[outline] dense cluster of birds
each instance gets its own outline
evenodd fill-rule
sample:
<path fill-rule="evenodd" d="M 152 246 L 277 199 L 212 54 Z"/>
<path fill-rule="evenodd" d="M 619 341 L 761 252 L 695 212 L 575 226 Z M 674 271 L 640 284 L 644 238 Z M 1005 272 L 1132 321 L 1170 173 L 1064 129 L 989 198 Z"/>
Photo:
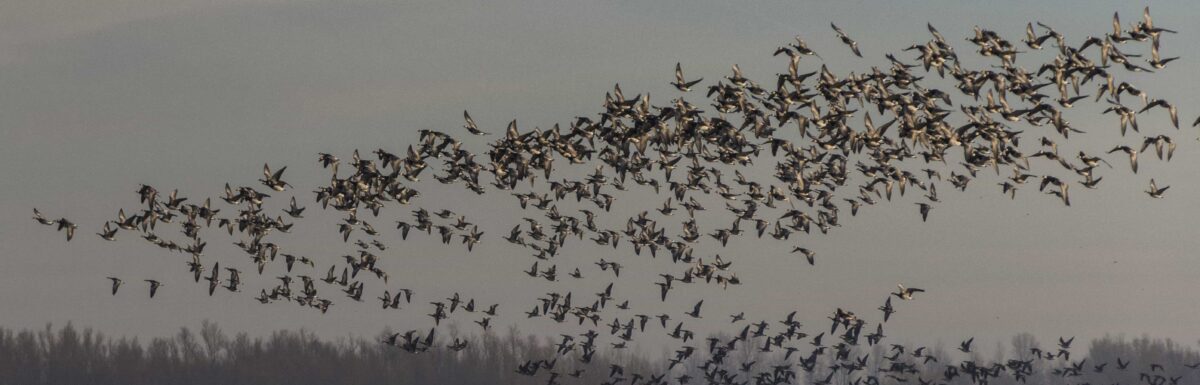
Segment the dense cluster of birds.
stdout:
<path fill-rule="evenodd" d="M 1098 187 L 1104 156 L 1128 157 L 1132 172 L 1138 173 L 1138 156 L 1151 148 L 1161 160 L 1171 160 L 1177 142 L 1160 129 L 1132 143 L 1068 154 L 1057 149 L 1072 135 L 1085 133 L 1065 117 L 1076 102 L 1104 100 L 1121 133 L 1144 131 L 1137 118 L 1162 110 L 1179 130 L 1177 107 L 1117 78 L 1124 72 L 1154 72 L 1178 58 L 1161 56 L 1160 38 L 1173 31 L 1154 25 L 1147 9 L 1142 19 L 1125 27 L 1114 14 L 1113 31 L 1075 44 L 1049 26 L 1029 23 L 1022 41 L 1008 41 L 997 32 L 977 27 L 967 40 L 990 65 L 982 69 L 967 68 L 950 42 L 930 24 L 931 40 L 902 49 L 916 58 L 906 60 L 888 53 L 886 66 L 840 76 L 825 65 L 806 73 L 801 62 L 820 57 L 799 37 L 773 54 L 788 58 L 787 70 L 770 83 L 755 83 L 734 64 L 732 74 L 707 87 L 708 105 L 693 104 L 680 96 L 663 105 L 652 105 L 648 94 L 629 97 L 618 86 L 605 95 L 604 110 L 595 118 L 579 117 L 563 128 L 521 130 L 515 120 L 497 134 L 482 128 L 464 111 L 466 133 L 493 139 L 484 154 L 476 154 L 451 132 L 420 130 L 418 142 L 398 154 L 378 148 L 370 159 L 355 151 L 348 160 L 322 152 L 317 161 L 332 177 L 313 191 L 316 205 L 342 215 L 336 231 L 355 250 L 332 263 L 291 250 L 275 241 L 306 213 L 294 194 L 280 213 L 264 208 L 264 202 L 294 188 L 285 179 L 286 167 L 263 166 L 261 186 L 225 186 L 224 207 L 215 207 L 212 197 L 197 201 L 145 185 L 137 189 L 140 206 L 103 224 L 98 236 L 112 242 L 124 231 L 185 258 L 191 277 L 212 295 L 216 290 L 242 291 L 244 269 L 263 274 L 283 259 L 282 275 L 257 292 L 261 303 L 290 303 L 327 312 L 341 297 L 363 302 L 369 280 L 379 282 L 383 309 L 426 308 L 435 328 L 395 333 L 382 342 L 415 354 L 435 348 L 436 327 L 455 314 L 465 314 L 486 331 L 500 315 L 499 304 L 480 304 L 465 295 L 420 299 L 411 288 L 392 287 L 382 263 L 390 244 L 423 234 L 474 251 L 487 234 L 460 212 L 417 207 L 423 176 L 482 195 L 499 192 L 533 215 L 518 222 L 501 238 L 531 254 L 530 279 L 556 282 L 580 277 L 593 266 L 616 281 L 627 267 L 616 260 L 558 258 L 568 244 L 586 240 L 620 250 L 623 242 L 636 255 L 668 254 L 678 270 L 658 272 L 659 300 L 686 284 L 740 285 L 732 260 L 707 251 L 746 235 L 785 242 L 810 265 L 818 254 L 796 240 L 833 229 L 846 208 L 851 213 L 917 189 L 924 196 L 916 205 L 923 221 L 933 215 L 941 183 L 963 191 L 987 169 L 1001 176 L 1000 193 L 1013 197 L 1028 184 L 1070 206 L 1070 186 Z M 779 384 L 796 383 L 801 370 L 820 383 L 876 384 L 890 382 L 947 383 L 961 376 L 981 384 L 1004 375 L 1025 379 L 1035 359 L 1063 363 L 1055 374 L 1069 377 L 1107 366 L 1070 360 L 1070 340 L 1060 340 L 1058 351 L 1039 351 L 1026 361 L 940 363 L 922 347 L 891 346 L 882 378 L 862 374 L 868 358 L 855 353 L 863 338 L 869 346 L 882 343 L 885 323 L 898 311 L 891 299 L 912 300 L 925 290 L 902 285 L 884 301 L 878 323 L 840 307 L 830 314 L 831 329 L 810 336 L 792 312 L 781 320 L 751 322 L 744 313 L 731 316 L 736 333 L 700 342 L 685 322 L 702 317 L 703 299 L 682 315 L 635 313 L 611 284 L 593 295 L 564 290 L 540 296 L 524 316 L 587 328 L 585 333 L 561 335 L 557 355 L 588 363 L 600 348 L 622 349 L 639 335 L 658 329 L 680 345 L 661 373 L 636 373 L 612 365 L 606 384 Z M 214 227 L 227 233 L 249 258 L 240 268 L 205 262 L 203 232 Z M 632 188 L 652 192 L 666 200 L 624 219 L 624 226 L 603 226 L 621 193 Z M 514 370 L 553 385 L 582 373 L 556 370 L 557 356 L 526 361 Z M 741 346 L 781 354 L 774 366 L 757 368 L 755 362 L 730 362 Z M 729 225 L 703 230 L 697 214 L 723 202 Z M 670 374 L 697 352 L 706 352 L 702 378 Z M 1143 374 L 1147 384 L 1178 383 L 1180 374 L 1153 367 Z M 1022 53 L 1049 49 L 1054 60 L 1029 68 L 1017 64 Z M 77 225 L 66 219 L 48 220 L 35 208 L 34 219 L 73 238 Z M 682 93 L 693 92 L 703 79 L 689 80 L 678 63 L 671 84 Z M 741 171 L 774 161 L 772 180 L 754 180 Z M 943 378 L 913 378 L 920 365 L 943 365 Z M 395 206 L 411 206 L 411 215 L 386 223 L 380 214 Z M 864 54 L 847 32 L 833 25 L 835 36 L 859 58 Z M 564 163 L 594 170 L 579 178 L 561 177 Z M 164 224 L 179 224 L 184 239 L 172 239 L 160 232 Z M 1169 188 L 1150 180 L 1147 195 L 1161 199 Z M 145 279 L 152 298 L 165 286 L 156 279 Z M 464 350 L 470 341 L 456 337 L 445 349 Z M 1024 137 L 1039 133 L 1033 151 L 1020 145 Z M 1150 58 L 1131 52 L 1139 43 L 1149 43 Z M 113 296 L 125 281 L 109 276 Z M 676 232 L 664 222 L 673 217 L 683 223 Z M 962 352 L 971 352 L 973 338 L 959 345 Z M 953 89 L 934 87 L 935 75 Z M 697 246 L 706 237 L 713 239 L 712 248 Z"/>

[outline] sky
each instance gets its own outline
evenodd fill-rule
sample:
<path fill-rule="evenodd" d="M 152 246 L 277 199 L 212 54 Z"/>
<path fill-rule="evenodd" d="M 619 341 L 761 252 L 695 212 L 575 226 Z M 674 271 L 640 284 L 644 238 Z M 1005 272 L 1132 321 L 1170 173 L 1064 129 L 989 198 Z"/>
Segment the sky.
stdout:
<path fill-rule="evenodd" d="M 1051 25 L 1075 43 L 1110 30 L 1111 13 L 1118 10 L 1126 24 L 1139 18 L 1143 4 L 1124 1 L 1011 2 L 759 1 L 495 1 L 47 0 L 34 2 L 0 2 L 0 176 L 0 327 L 29 327 L 70 322 L 116 335 L 159 336 L 208 318 L 229 330 L 259 334 L 282 328 L 305 328 L 326 336 L 371 336 L 386 327 L 403 330 L 429 327 L 425 307 L 382 312 L 375 302 L 340 301 L 328 314 L 282 304 L 259 305 L 251 292 L 207 294 L 191 281 L 182 258 L 127 236 L 123 242 L 107 243 L 92 234 L 120 208 L 135 208 L 139 183 L 197 198 L 219 196 L 225 183 L 256 186 L 262 163 L 290 166 L 285 177 L 298 189 L 280 194 L 275 209 L 290 195 L 311 203 L 311 189 L 328 179 L 315 162 L 320 151 L 348 158 L 353 149 L 402 151 L 424 128 L 463 133 L 461 111 L 468 110 L 484 131 L 499 132 L 514 118 L 524 127 L 547 127 L 600 112 L 604 93 L 619 83 L 626 94 L 649 93 L 658 104 L 680 95 L 669 84 L 677 61 L 706 87 L 738 63 L 748 77 L 768 84 L 787 62 L 770 54 L 800 34 L 839 75 L 887 64 L 883 55 L 929 39 L 924 23 L 931 22 L 963 53 L 973 51 L 966 38 L 976 24 L 1018 41 L 1030 20 Z M 928 290 L 916 300 L 904 303 L 888 326 L 889 337 L 921 343 L 967 339 L 998 341 L 1027 330 L 1047 342 L 1058 336 L 1148 335 L 1200 342 L 1200 298 L 1197 294 L 1200 171 L 1196 128 L 1168 131 L 1164 114 L 1149 114 L 1141 124 L 1174 136 L 1181 146 L 1170 163 L 1145 158 L 1137 176 L 1114 154 L 1100 190 L 1072 189 L 1071 208 L 1024 188 L 1013 201 L 999 193 L 998 178 L 981 178 L 963 193 L 946 189 L 926 224 L 916 215 L 914 195 L 842 218 L 843 227 L 799 242 L 819 253 L 816 267 L 789 253 L 792 244 L 743 238 L 716 252 L 731 261 L 745 284 L 728 290 L 693 285 L 660 303 L 653 282 L 670 263 L 622 254 L 610 257 L 630 266 L 615 290 L 641 314 L 682 313 L 704 297 L 706 319 L 694 322 L 698 330 L 723 330 L 730 314 L 745 311 L 749 320 L 777 319 L 794 309 L 816 331 L 836 306 L 871 315 L 898 282 Z M 476 195 L 428 184 L 420 207 L 461 211 L 488 233 L 475 252 L 425 239 L 395 240 L 383 255 L 395 286 L 415 288 L 421 301 L 435 301 L 458 291 L 483 303 L 501 303 L 502 325 L 520 320 L 537 296 L 553 291 L 599 292 L 611 279 L 589 263 L 609 250 L 582 243 L 559 257 L 560 269 L 580 265 L 589 277 L 576 283 L 536 283 L 520 274 L 534 259 L 499 239 L 522 213 L 507 194 Z M 1186 124 L 1197 116 L 1197 45 L 1199 8 L 1180 0 L 1153 3 L 1154 23 L 1180 32 L 1164 37 L 1163 55 L 1183 58 L 1156 74 L 1127 77 L 1153 96 L 1173 101 Z M 335 232 L 336 216 L 309 205 L 308 215 L 279 243 L 327 264 L 353 250 Z M 1067 119 L 1088 133 L 1070 141 L 1105 150 L 1116 143 L 1140 144 L 1141 136 L 1119 137 L 1115 117 L 1087 105 L 1071 110 Z M 75 242 L 29 219 L 34 206 L 52 218 L 66 216 L 82 226 Z M 221 233 L 209 232 L 209 257 L 252 268 Z M 834 22 L 858 41 L 865 58 L 857 60 L 835 38 L 827 23 Z M 1164 199 L 1151 199 L 1144 193 L 1149 177 L 1172 187 Z M 403 207 L 372 221 L 380 229 L 409 216 Z M 167 283 L 154 300 L 146 299 L 142 278 Z M 119 276 L 132 283 L 111 297 L 106 276 Z M 523 330 L 549 330 L 545 320 L 520 324 Z M 271 278 L 246 278 L 255 293 Z M 486 150 L 482 141 L 466 140 L 476 153 Z M 753 174 L 770 177 L 770 162 Z M 646 201 L 635 194 L 616 203 Z M 631 213 L 657 206 L 624 206 Z"/>

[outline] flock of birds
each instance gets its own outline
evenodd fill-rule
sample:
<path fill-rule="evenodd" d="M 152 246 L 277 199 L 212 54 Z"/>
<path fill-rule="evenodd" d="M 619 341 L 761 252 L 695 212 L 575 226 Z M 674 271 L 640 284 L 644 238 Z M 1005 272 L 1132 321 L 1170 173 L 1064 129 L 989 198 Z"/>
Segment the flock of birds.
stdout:
<path fill-rule="evenodd" d="M 840 76 L 825 66 L 806 73 L 800 63 L 820 57 L 800 38 L 774 52 L 788 58 L 787 70 L 765 85 L 748 79 L 735 64 L 732 74 L 707 87 L 708 105 L 694 104 L 679 96 L 665 105 L 652 105 L 649 95 L 626 96 L 618 86 L 605 96 L 604 109 L 596 118 L 578 117 L 565 128 L 521 130 L 514 119 L 501 134 L 484 130 L 464 111 L 466 133 L 491 138 L 486 153 L 476 154 L 452 133 L 421 129 L 418 142 L 399 154 L 377 149 L 372 160 L 355 152 L 347 161 L 322 152 L 317 161 L 332 177 L 314 190 L 315 203 L 342 216 L 336 231 L 354 251 L 331 263 L 276 243 L 277 233 L 287 233 L 306 210 L 293 194 L 282 211 L 267 210 L 263 203 L 294 188 L 285 179 L 285 167 L 264 166 L 260 186 L 225 186 L 223 208 L 144 185 L 137 190 L 141 205 L 103 224 L 98 237 L 112 242 L 125 232 L 186 258 L 189 275 L 211 295 L 218 289 L 240 292 L 246 270 L 263 276 L 269 267 L 282 274 L 257 293 L 262 304 L 289 303 L 328 312 L 340 298 L 363 302 L 369 280 L 385 288 L 377 298 L 384 309 L 427 308 L 435 328 L 395 333 L 382 342 L 415 354 L 440 347 L 435 336 L 441 321 L 463 314 L 486 331 L 501 314 L 498 304 L 480 304 L 465 296 L 420 298 L 412 289 L 392 287 L 381 262 L 390 246 L 414 236 L 427 236 L 472 250 L 487 239 L 484 231 L 460 212 L 417 208 L 423 176 L 482 195 L 500 192 L 533 216 L 521 219 L 502 239 L 532 255 L 528 278 L 556 282 L 581 278 L 592 266 L 618 280 L 626 266 L 617 260 L 559 256 L 568 244 L 586 241 L 639 255 L 669 254 L 678 270 L 659 272 L 656 283 L 661 302 L 686 284 L 715 284 L 724 288 L 741 284 L 731 261 L 710 251 L 737 237 L 768 237 L 792 245 L 792 253 L 815 265 L 816 253 L 795 240 L 836 228 L 845 208 L 851 213 L 917 189 L 923 196 L 916 211 L 926 221 L 938 201 L 938 184 L 964 190 L 986 170 L 1011 175 L 998 183 L 1001 193 L 1013 197 L 1028 184 L 1070 206 L 1070 186 L 1097 187 L 1108 155 L 1128 157 L 1132 172 L 1138 173 L 1138 157 L 1152 147 L 1157 159 L 1171 160 L 1177 142 L 1160 129 L 1135 142 L 1072 154 L 1057 150 L 1071 135 L 1084 133 L 1064 116 L 1077 101 L 1104 101 L 1124 138 L 1128 128 L 1142 134 L 1137 118 L 1163 111 L 1178 130 L 1177 107 L 1117 78 L 1124 72 L 1155 72 L 1178 58 L 1161 56 L 1160 38 L 1173 31 L 1155 26 L 1147 9 L 1142 19 L 1125 27 L 1114 14 L 1112 32 L 1073 43 L 1049 26 L 1028 24 L 1025 39 L 1015 42 L 980 27 L 967 40 L 990 65 L 979 70 L 965 67 L 951 43 L 930 24 L 931 40 L 904 49 L 910 61 L 888 53 L 886 66 Z M 601 347 L 620 349 L 638 336 L 658 328 L 679 346 L 662 373 L 634 373 L 612 365 L 606 384 L 789 384 L 804 370 L 820 385 L 840 379 L 857 385 L 890 382 L 948 383 L 960 375 L 980 384 L 1007 374 L 1023 381 L 1037 360 L 1062 364 L 1054 373 L 1068 378 L 1106 367 L 1070 360 L 1070 340 L 1061 340 L 1057 351 L 1037 351 L 1028 361 L 939 363 L 926 349 L 892 345 L 880 377 L 864 374 L 868 358 L 854 353 L 864 337 L 868 346 L 882 343 L 885 323 L 897 312 L 891 299 L 912 300 L 925 290 L 902 285 L 884 301 L 879 322 L 838 307 L 829 317 L 831 328 L 813 336 L 805 332 L 794 311 L 781 320 L 750 322 L 743 313 L 730 316 L 738 331 L 729 338 L 710 337 L 702 344 L 686 323 L 702 317 L 703 299 L 683 314 L 636 313 L 611 285 L 593 295 L 565 290 L 541 295 L 524 316 L 587 328 L 585 333 L 561 335 L 556 354 L 587 364 Z M 633 188 L 666 196 L 666 200 L 623 220 L 624 226 L 602 226 L 622 192 Z M 204 233 L 226 231 L 249 259 L 241 263 L 206 262 Z M 526 361 L 514 370 L 553 385 L 582 373 L 584 365 L 569 372 L 556 367 L 557 357 Z M 742 347 L 783 354 L 773 366 L 757 368 L 755 362 L 732 362 L 732 354 Z M 729 225 L 703 230 L 696 214 L 723 202 Z M 1181 374 L 1153 365 L 1141 378 L 1150 385 L 1177 384 Z M 1016 64 L 1022 53 L 1049 49 L 1055 58 L 1030 69 Z M 78 225 L 65 218 L 51 220 L 35 209 L 34 219 L 74 237 Z M 672 372 L 703 350 L 702 379 Z M 386 208 L 415 207 L 391 227 L 375 227 Z M 682 93 L 692 92 L 704 79 L 688 80 L 679 64 L 672 85 Z M 773 161 L 773 180 L 753 180 L 741 171 Z M 563 163 L 595 169 L 581 178 L 562 177 Z M 864 57 L 857 44 L 844 30 L 832 28 L 856 57 Z M 942 378 L 915 377 L 923 365 L 942 365 Z M 1168 188 L 1149 180 L 1148 196 L 1161 199 Z M 467 339 L 456 338 L 444 348 L 461 351 L 470 345 Z M 145 279 L 152 298 L 165 286 L 156 279 Z M 166 235 L 163 224 L 178 224 L 183 239 Z M 1023 137 L 1040 134 L 1035 144 L 1033 151 L 1020 146 Z M 110 276 L 113 296 L 126 281 Z M 1149 59 L 1130 50 L 1148 43 Z M 670 217 L 683 222 L 677 231 L 666 226 Z M 954 89 L 937 89 L 933 75 Z M 970 353 L 972 339 L 959 346 Z M 832 362 L 819 369 L 819 357 Z M 1130 363 L 1117 360 L 1121 371 Z"/>

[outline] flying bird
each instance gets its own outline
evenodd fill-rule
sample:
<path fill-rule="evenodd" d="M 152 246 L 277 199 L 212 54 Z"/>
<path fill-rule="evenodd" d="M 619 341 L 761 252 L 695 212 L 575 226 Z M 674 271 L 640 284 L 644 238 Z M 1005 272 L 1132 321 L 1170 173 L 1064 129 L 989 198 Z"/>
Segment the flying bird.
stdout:
<path fill-rule="evenodd" d="M 1162 198 L 1164 193 L 1170 188 L 1170 186 L 1166 186 L 1159 188 L 1156 184 L 1155 180 L 1152 178 L 1150 181 L 1150 188 L 1145 192 L 1153 198 Z"/>
<path fill-rule="evenodd" d="M 480 130 L 479 129 L 476 124 L 467 111 L 464 110 L 463 117 L 464 115 L 465 124 L 463 127 L 472 134 L 477 135 L 490 135 L 490 133 L 487 133 Z"/>
<path fill-rule="evenodd" d="M 108 277 L 108 278 L 111 282 L 111 295 L 115 295 L 122 284 L 123 282 L 120 278 L 112 277 Z"/>
<path fill-rule="evenodd" d="M 700 78 L 693 81 L 686 81 L 684 77 L 680 63 L 677 63 L 675 70 L 675 81 L 671 83 L 675 88 L 683 92 L 687 92 L 691 91 L 691 87 L 699 83 L 704 78 Z"/>
<path fill-rule="evenodd" d="M 917 288 L 907 288 L 902 284 L 898 284 L 898 291 L 892 294 L 898 298 L 905 300 L 913 300 L 913 293 L 924 292 L 925 290 Z"/>
<path fill-rule="evenodd" d="M 836 33 L 838 37 L 844 44 L 848 45 L 853 53 L 861 59 L 862 55 L 858 47 L 858 43 L 852 39 L 842 30 L 837 26 L 831 22 L 831 26 Z"/>
<path fill-rule="evenodd" d="M 150 298 L 153 298 L 158 290 L 163 284 L 156 280 L 152 280 L 148 279 L 144 281 L 149 282 L 150 294 Z M 114 291 L 115 293 L 115 288 Z"/>

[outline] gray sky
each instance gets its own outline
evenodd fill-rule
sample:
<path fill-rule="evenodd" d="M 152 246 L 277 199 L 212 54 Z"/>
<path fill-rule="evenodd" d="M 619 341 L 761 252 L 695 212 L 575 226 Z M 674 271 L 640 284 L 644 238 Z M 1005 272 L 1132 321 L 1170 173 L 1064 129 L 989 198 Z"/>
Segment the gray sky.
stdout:
<path fill-rule="evenodd" d="M 1120 11 L 1126 24 L 1140 15 L 1142 5 L 1121 1 L 1030 2 L 579 1 L 233 1 L 47 0 L 34 2 L 0 2 L 0 176 L 0 323 L 15 328 L 71 321 L 115 334 L 163 335 L 207 317 L 232 330 L 253 332 L 302 327 L 330 336 L 374 334 L 386 326 L 403 329 L 428 327 L 427 306 L 383 313 L 372 300 L 359 305 L 343 299 L 326 315 L 291 305 L 257 305 L 250 292 L 209 296 L 189 279 L 183 260 L 124 233 L 123 242 L 105 243 L 92 234 L 121 207 L 137 207 L 135 190 L 140 182 L 193 197 L 218 196 L 224 183 L 256 185 L 262 163 L 290 166 L 285 177 L 299 189 L 275 195 L 311 202 L 311 189 L 328 178 L 315 163 L 317 151 L 347 156 L 353 149 L 402 151 L 420 129 L 442 129 L 461 134 L 461 110 L 468 109 L 484 130 L 500 131 L 511 118 L 527 129 L 599 113 L 604 93 L 618 82 L 627 95 L 649 92 L 659 104 L 679 95 L 668 85 L 675 62 L 710 85 L 736 63 L 753 79 L 769 83 L 787 62 L 770 54 L 799 33 L 840 75 L 886 63 L 883 55 L 929 39 L 924 24 L 929 20 L 966 56 L 977 57 L 964 39 L 976 23 L 1019 41 L 1027 21 L 1039 20 L 1066 34 L 1073 44 L 1108 31 L 1112 11 Z M 631 299 L 636 313 L 683 312 L 704 295 L 706 320 L 690 324 L 703 333 L 727 322 L 726 315 L 746 310 L 749 319 L 768 319 L 798 308 L 811 329 L 821 330 L 834 306 L 878 318 L 877 307 L 898 282 L 927 289 L 927 295 L 901 305 L 887 335 L 922 343 L 975 336 L 991 341 L 1029 330 L 1045 339 L 1061 335 L 1150 334 L 1195 342 L 1200 336 L 1200 299 L 1197 295 L 1200 165 L 1194 128 L 1173 132 L 1161 114 L 1148 114 L 1142 125 L 1175 137 L 1181 146 L 1170 164 L 1144 158 L 1141 173 L 1133 176 L 1117 155 L 1099 190 L 1072 189 L 1072 208 L 1024 188 L 1013 202 L 1000 195 L 995 178 L 978 180 L 963 194 L 945 187 L 928 223 L 921 223 L 911 196 L 842 218 L 843 228 L 801 241 L 819 254 L 816 268 L 788 253 L 792 243 L 740 239 L 718 253 L 730 260 L 746 284 L 727 291 L 692 284 L 661 305 L 651 281 L 670 264 L 579 243 L 558 259 L 560 273 L 580 265 L 586 274 L 575 295 L 600 291 L 610 279 L 589 262 L 601 255 L 633 267 L 621 278 L 616 296 Z M 416 288 L 422 304 L 459 291 L 484 303 L 501 302 L 505 321 L 519 320 L 538 294 L 570 287 L 532 281 L 520 274 L 534 259 L 500 239 L 520 213 L 507 193 L 479 197 L 426 183 L 421 207 L 457 209 L 488 232 L 474 253 L 419 237 L 383 252 L 395 286 Z M 1163 1 L 1152 6 L 1156 24 L 1180 31 L 1164 38 L 1163 55 L 1184 57 L 1154 76 L 1126 76 L 1150 95 L 1172 101 L 1189 125 L 1196 115 L 1196 26 L 1200 8 L 1183 1 Z M 309 211 L 293 234 L 275 236 L 285 247 L 328 263 L 353 250 L 334 233 L 336 216 Z M 1103 151 L 1118 143 L 1140 144 L 1141 136 L 1119 137 L 1115 118 L 1089 105 L 1071 110 L 1067 119 L 1089 133 L 1071 139 Z M 31 207 L 81 223 L 80 236 L 73 242 L 29 219 Z M 210 230 L 208 258 L 252 270 L 245 256 L 228 244 L 236 240 Z M 827 26 L 832 20 L 858 40 L 866 59 L 853 59 Z M 1165 199 L 1152 200 L 1143 193 L 1150 177 L 1172 187 Z M 382 229 L 410 216 L 407 209 L 396 209 L 371 223 Z M 108 295 L 108 274 L 134 281 L 115 297 Z M 166 282 L 157 299 L 147 300 L 141 278 Z M 267 277 L 248 277 L 247 291 L 267 286 Z M 761 163 L 760 181 L 771 175 L 770 163 Z M 525 331 L 544 327 L 549 320 L 522 325 Z M 483 142 L 471 140 L 472 151 L 484 152 Z M 727 225 L 723 216 L 705 229 Z M 367 284 L 371 295 L 385 289 Z"/>

